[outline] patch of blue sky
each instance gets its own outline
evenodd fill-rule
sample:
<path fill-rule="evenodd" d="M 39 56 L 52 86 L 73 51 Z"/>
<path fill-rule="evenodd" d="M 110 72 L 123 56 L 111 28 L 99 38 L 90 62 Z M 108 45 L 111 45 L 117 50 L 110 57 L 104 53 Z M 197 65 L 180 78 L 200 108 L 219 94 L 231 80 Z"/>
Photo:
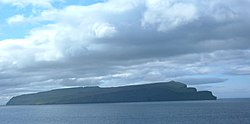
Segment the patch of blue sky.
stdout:
<path fill-rule="evenodd" d="M 49 9 L 47 8 L 29 5 L 24 7 L 19 7 L 8 4 L 0 4 L 0 41 L 6 39 L 14 39 L 23 38 L 28 34 L 30 30 L 36 27 L 41 26 L 52 23 L 54 22 L 46 21 L 45 21 L 33 24 L 23 23 L 25 24 L 17 24 L 9 25 L 7 22 L 8 19 L 13 16 L 17 15 L 21 15 L 25 17 L 36 16 L 45 9 Z M 64 2 L 56 2 L 52 3 L 52 5 L 53 7 L 58 9 L 71 5 L 80 5 L 85 6 L 93 4 L 100 2 L 104 2 L 106 0 L 64 0 Z"/>
<path fill-rule="evenodd" d="M 14 39 L 21 38 L 25 37 L 29 30 L 35 27 L 35 25 L 31 24 L 19 24 L 9 25 L 7 22 L 7 20 L 11 17 L 12 17 L 16 15 L 23 15 L 24 17 L 28 17 L 35 14 L 34 12 L 34 8 L 31 6 L 27 6 L 23 8 L 18 7 L 10 5 L 11 4 L 0 4 L 0 40 L 9 39 Z M 37 9 L 39 9 L 38 7 Z"/>
<path fill-rule="evenodd" d="M 228 80 L 222 83 L 217 84 L 213 84 L 213 91 L 219 96 L 222 98 L 249 98 L 250 91 L 249 86 L 250 88 L 250 84 L 249 82 L 250 78 L 249 75 L 239 75 L 237 76 L 228 76 Z"/>
<path fill-rule="evenodd" d="M 30 26 L 24 26 L 22 25 L 18 26 L 14 26 L 16 27 L 12 26 L 4 25 L 5 26 L 1 26 L 0 33 L 0 40 L 11 39 L 17 39 L 25 37 L 28 32 L 32 27 Z"/>
<path fill-rule="evenodd" d="M 231 80 L 228 80 L 228 84 L 234 86 L 235 86 L 235 84 L 239 83 L 239 85 L 243 85 L 241 86 L 246 85 L 249 87 L 250 87 L 250 82 L 249 84 L 250 78 L 250 76 L 248 75 L 232 75 L 227 77 Z"/>
<path fill-rule="evenodd" d="M 0 19 L 2 25 L 2 22 L 6 21 L 6 19 L 14 15 L 18 12 L 18 9 L 16 7 L 6 4 L 0 4 L 0 16 L 1 14 Z"/>
<path fill-rule="evenodd" d="M 7 25 L 2 25 L 0 28 L 0 41 L 7 39 L 20 39 L 24 38 L 29 35 L 31 29 L 33 29 L 37 27 L 41 27 L 45 25 L 55 23 L 51 21 L 42 21 L 44 22 L 35 23 L 31 23 L 17 24 L 11 25 L 5 24 Z"/>

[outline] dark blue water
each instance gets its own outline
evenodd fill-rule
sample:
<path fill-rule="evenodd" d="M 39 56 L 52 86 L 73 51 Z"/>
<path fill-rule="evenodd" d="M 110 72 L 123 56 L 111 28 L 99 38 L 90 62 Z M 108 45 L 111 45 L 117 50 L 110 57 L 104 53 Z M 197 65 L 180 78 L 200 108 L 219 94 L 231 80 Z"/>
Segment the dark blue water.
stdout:
<path fill-rule="evenodd" d="M 205 101 L 196 101 L 174 102 L 162 102 L 140 103 L 127 103 L 105 104 L 94 104 L 72 105 L 55 105 L 33 106 L 4 106 L 0 107 L 0 124 L 250 124 L 250 100 L 244 99 L 234 99 L 229 100 Z"/>

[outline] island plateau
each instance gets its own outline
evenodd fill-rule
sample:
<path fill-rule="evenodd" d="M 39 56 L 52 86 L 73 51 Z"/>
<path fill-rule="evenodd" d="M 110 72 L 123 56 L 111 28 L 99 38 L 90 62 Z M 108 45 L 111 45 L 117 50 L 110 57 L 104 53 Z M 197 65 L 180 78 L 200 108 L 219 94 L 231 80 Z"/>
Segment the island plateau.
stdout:
<path fill-rule="evenodd" d="M 116 87 L 79 87 L 73 88 L 59 89 L 48 91 L 30 94 L 26 94 L 14 97 L 10 99 L 7 103 L 7 105 L 37 105 L 58 104 L 75 104 L 98 103 L 103 103 L 138 102 L 142 102 L 165 101 L 175 101 L 198 100 L 217 100 L 216 96 L 213 95 L 211 91 L 199 91 L 195 88 L 189 87 L 185 84 L 179 82 L 172 81 L 168 82 L 152 83 L 149 84 L 135 85 Z"/>

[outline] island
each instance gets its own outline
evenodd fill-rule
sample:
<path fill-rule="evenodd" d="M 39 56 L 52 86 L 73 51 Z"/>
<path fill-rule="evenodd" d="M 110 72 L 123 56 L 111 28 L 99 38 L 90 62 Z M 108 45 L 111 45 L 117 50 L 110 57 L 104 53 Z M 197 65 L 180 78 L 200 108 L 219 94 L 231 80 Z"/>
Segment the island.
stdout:
<path fill-rule="evenodd" d="M 9 100 L 6 105 L 37 105 L 60 104 L 76 104 L 97 103 L 109 103 L 132 102 L 142 102 L 165 101 L 175 101 L 198 100 L 215 100 L 218 98 L 209 91 L 199 91 L 195 88 L 189 87 L 185 84 L 179 82 L 171 81 L 169 82 L 165 82 L 145 84 L 116 87 L 78 87 L 74 88 L 58 89 L 49 91 L 30 94 L 26 94 L 14 97 Z"/>

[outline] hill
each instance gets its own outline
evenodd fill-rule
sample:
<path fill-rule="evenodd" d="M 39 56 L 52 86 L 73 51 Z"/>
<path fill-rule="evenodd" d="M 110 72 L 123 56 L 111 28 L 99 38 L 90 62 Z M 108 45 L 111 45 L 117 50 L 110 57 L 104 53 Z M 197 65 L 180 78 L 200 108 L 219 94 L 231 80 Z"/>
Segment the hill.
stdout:
<path fill-rule="evenodd" d="M 171 101 L 194 100 L 216 100 L 216 97 L 209 91 L 197 91 L 196 88 L 188 87 L 184 84 L 179 82 L 172 81 L 170 82 L 155 83 L 149 84 L 137 85 L 117 87 L 102 88 L 100 87 L 79 87 L 75 88 L 59 89 L 31 94 L 27 94 L 14 97 L 10 99 L 7 103 L 7 105 L 34 105 L 55 104 L 73 104 L 96 103 L 105 103 L 128 102 L 140 102 L 163 101 Z"/>

